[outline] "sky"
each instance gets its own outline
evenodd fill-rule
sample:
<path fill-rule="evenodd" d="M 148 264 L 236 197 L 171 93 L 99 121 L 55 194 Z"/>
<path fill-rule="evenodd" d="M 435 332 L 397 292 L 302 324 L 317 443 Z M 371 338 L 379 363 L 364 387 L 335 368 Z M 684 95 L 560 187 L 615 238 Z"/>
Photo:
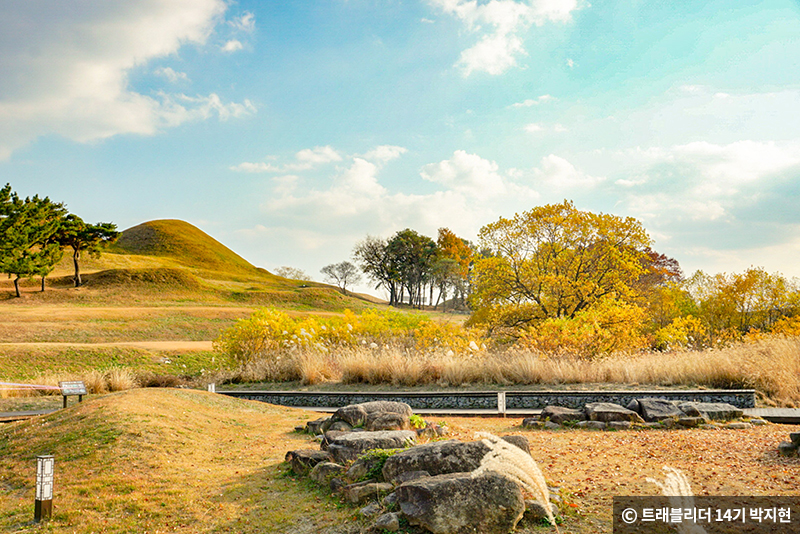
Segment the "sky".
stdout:
<path fill-rule="evenodd" d="M 531 0 L 286 0 L 278 1 L 172 0 L 0 0 L 0 184 L 8 183 L 21 195 L 49 196 L 89 222 L 115 222 L 121 230 L 152 219 L 181 219 L 196 225 L 258 267 L 298 267 L 319 281 L 322 266 L 350 259 L 354 245 L 369 235 L 386 238 L 407 227 L 434 239 L 442 226 L 475 243 L 481 226 L 538 206 L 572 200 L 578 209 L 638 218 L 652 237 L 655 250 L 677 259 L 685 272 L 740 272 L 752 266 L 800 278 L 800 2 L 796 0 L 749 1 Z"/>

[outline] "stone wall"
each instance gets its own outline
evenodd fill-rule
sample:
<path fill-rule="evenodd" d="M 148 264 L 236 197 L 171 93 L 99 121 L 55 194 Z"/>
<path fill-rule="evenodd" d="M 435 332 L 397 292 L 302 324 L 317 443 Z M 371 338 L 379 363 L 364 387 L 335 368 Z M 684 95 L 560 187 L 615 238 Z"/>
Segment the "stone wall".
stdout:
<path fill-rule="evenodd" d="M 413 410 L 479 410 L 498 411 L 498 391 L 466 392 L 300 392 L 276 391 L 218 391 L 218 393 L 234 397 L 285 406 L 305 408 L 336 408 L 348 405 L 379 400 L 389 400 L 407 403 Z M 610 402 L 625 406 L 634 398 L 654 398 L 702 402 L 724 402 L 740 408 L 751 408 L 755 406 L 755 390 L 664 390 L 628 391 L 505 391 L 506 412 L 538 410 L 550 405 L 578 408 L 593 402 Z"/>

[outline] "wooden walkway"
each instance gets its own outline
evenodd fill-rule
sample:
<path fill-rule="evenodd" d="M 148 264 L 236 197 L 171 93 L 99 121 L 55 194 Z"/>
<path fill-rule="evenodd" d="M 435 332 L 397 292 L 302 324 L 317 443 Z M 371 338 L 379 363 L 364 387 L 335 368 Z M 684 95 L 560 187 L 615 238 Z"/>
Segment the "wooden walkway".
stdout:
<path fill-rule="evenodd" d="M 4 423 L 17 421 L 51 413 L 57 411 L 56 409 L 50 409 L 46 410 L 27 411 L 11 412 L 0 412 L 0 423 Z"/>
<path fill-rule="evenodd" d="M 754 417 L 760 417 L 770 422 L 782 424 L 800 424 L 800 409 L 780 408 L 753 408 L 744 410 L 745 414 Z"/>

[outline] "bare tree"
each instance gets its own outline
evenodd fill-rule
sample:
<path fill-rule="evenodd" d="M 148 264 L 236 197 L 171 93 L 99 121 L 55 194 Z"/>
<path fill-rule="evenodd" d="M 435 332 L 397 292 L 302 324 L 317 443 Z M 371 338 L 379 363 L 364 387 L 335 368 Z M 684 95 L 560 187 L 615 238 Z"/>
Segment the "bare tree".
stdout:
<path fill-rule="evenodd" d="M 275 269 L 275 274 L 284 278 L 297 280 L 304 281 L 310 281 L 314 279 L 310 276 L 301 269 L 293 267 L 287 266 L 282 266 Z"/>
<path fill-rule="evenodd" d="M 325 266 L 319 271 L 324 275 L 324 279 L 335 284 L 341 289 L 344 294 L 347 294 L 346 287 L 359 282 L 361 277 L 356 266 L 348 261 L 344 261 L 339 263 Z"/>

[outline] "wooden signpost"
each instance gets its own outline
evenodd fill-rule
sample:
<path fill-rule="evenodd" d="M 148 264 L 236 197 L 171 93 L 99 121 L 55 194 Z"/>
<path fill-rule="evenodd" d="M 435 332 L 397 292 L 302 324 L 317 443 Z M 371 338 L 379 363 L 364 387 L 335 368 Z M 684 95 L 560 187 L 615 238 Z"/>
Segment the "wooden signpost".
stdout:
<path fill-rule="evenodd" d="M 67 408 L 67 396 L 79 396 L 79 402 L 82 402 L 82 396 L 87 394 L 85 384 L 81 381 L 65 381 L 63 382 L 59 382 L 59 386 L 63 397 L 63 407 Z"/>

